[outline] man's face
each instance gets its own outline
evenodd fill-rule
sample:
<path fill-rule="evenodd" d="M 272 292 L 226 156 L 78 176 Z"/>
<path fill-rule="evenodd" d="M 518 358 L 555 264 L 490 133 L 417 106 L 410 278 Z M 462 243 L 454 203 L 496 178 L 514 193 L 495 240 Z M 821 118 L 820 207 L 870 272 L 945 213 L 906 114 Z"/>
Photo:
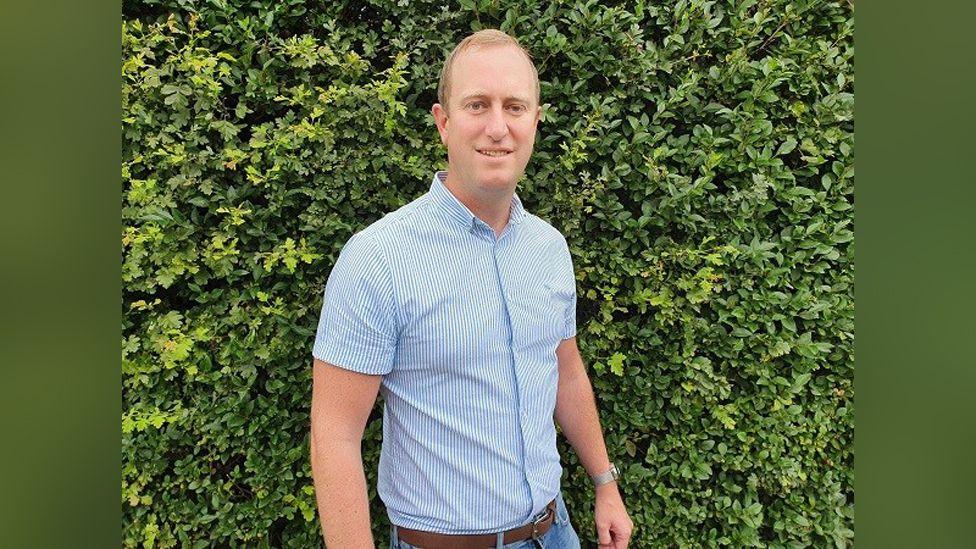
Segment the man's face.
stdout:
<path fill-rule="evenodd" d="M 514 189 L 516 182 L 524 171 L 532 152 L 537 125 L 541 111 L 536 98 L 535 79 L 530 63 L 518 48 L 511 46 L 484 46 L 467 49 L 456 58 L 452 68 L 447 108 L 436 103 L 432 110 L 442 141 L 448 149 L 449 176 L 467 187 L 489 192 Z"/>

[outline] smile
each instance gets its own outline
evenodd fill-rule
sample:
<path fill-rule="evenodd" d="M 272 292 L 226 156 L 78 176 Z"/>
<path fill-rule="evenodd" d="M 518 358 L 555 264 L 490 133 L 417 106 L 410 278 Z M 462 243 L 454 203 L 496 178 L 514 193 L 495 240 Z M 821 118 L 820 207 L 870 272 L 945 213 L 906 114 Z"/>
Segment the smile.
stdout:
<path fill-rule="evenodd" d="M 483 155 L 491 157 L 501 157 L 506 156 L 512 153 L 512 151 L 500 150 L 478 150 L 477 152 Z"/>

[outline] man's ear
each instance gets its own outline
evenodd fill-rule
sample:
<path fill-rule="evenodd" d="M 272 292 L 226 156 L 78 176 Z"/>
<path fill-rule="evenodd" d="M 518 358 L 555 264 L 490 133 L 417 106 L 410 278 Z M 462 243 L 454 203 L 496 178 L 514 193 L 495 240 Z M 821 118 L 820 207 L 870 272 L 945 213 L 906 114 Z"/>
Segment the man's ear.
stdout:
<path fill-rule="evenodd" d="M 446 146 L 448 117 L 446 109 L 440 103 L 436 103 L 430 108 L 443 144 Z"/>

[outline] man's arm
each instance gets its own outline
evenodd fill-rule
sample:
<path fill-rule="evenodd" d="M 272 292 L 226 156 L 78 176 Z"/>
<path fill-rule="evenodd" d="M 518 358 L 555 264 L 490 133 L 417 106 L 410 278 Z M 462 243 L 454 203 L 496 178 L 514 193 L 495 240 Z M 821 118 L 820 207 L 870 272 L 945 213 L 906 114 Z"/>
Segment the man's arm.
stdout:
<path fill-rule="evenodd" d="M 559 374 L 555 412 L 555 418 L 588 474 L 593 476 L 604 472 L 611 468 L 597 412 L 594 394 L 574 337 L 561 341 L 556 351 Z M 596 488 L 595 522 L 601 547 L 626 548 L 633 528 L 633 524 L 626 511 L 616 483 L 611 482 Z"/>
<path fill-rule="evenodd" d="M 313 366 L 313 390 L 311 412 L 311 463 L 317 503 L 326 546 L 332 548 L 373 548 L 367 492 L 361 454 L 361 442 L 364 429 L 378 392 L 381 376 L 366 375 L 346 370 L 315 358 Z"/>

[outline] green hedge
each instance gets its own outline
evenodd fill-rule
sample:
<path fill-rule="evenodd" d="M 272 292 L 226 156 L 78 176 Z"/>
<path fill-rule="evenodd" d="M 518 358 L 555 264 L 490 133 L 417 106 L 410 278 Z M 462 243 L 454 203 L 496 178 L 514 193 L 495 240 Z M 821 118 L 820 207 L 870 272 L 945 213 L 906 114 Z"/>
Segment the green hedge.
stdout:
<path fill-rule="evenodd" d="M 233 7 L 225 0 L 123 1 L 123 317 L 122 516 L 124 545 L 152 547 L 230 545 L 309 547 L 321 543 L 308 458 L 311 347 L 325 280 L 343 244 L 355 232 L 426 191 L 433 170 L 447 164 L 429 112 L 443 55 L 470 30 L 497 26 L 518 36 L 537 58 L 545 111 L 534 156 L 519 192 L 527 207 L 564 232 L 577 272 L 579 343 L 591 371 L 610 452 L 625 474 L 622 490 L 637 528 L 632 546 L 845 546 L 853 543 L 853 3 L 813 1 L 678 2 L 673 5 L 588 0 L 506 3 L 491 0 L 327 2 L 256 0 Z M 592 491 L 574 454 L 561 440 L 565 494 L 584 544 L 593 542 Z M 387 540 L 385 512 L 373 489 L 381 435 L 378 408 L 368 426 L 364 448 L 377 543 Z"/>

